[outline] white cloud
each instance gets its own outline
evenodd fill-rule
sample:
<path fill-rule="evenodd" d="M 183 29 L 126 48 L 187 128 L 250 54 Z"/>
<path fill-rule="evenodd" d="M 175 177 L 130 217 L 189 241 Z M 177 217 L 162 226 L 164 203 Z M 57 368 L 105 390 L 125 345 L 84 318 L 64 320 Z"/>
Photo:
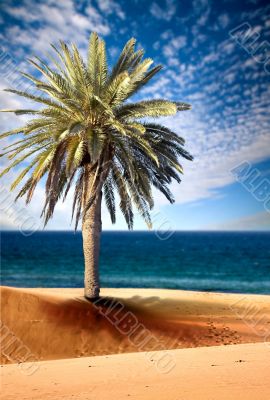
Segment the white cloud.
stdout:
<path fill-rule="evenodd" d="M 192 104 L 194 110 L 178 114 L 178 117 L 164 119 L 164 123 L 186 138 L 186 147 L 195 157 L 194 163 L 184 162 L 185 172 L 181 186 L 173 184 L 172 189 L 178 204 L 197 202 L 204 199 L 220 197 L 225 186 L 235 182 L 230 170 L 236 165 L 245 160 L 254 163 L 264 160 L 270 156 L 269 143 L 269 127 L 270 123 L 269 110 L 270 87 L 265 83 L 265 70 L 227 35 L 227 39 L 219 43 L 212 40 L 202 30 L 202 25 L 207 23 L 211 11 L 209 2 L 205 0 L 194 0 L 193 6 L 195 21 L 192 46 L 199 46 L 202 42 L 206 47 L 204 51 L 200 50 L 186 58 L 183 65 L 180 61 L 181 54 L 188 51 L 186 30 L 180 35 L 168 29 L 162 33 L 156 47 L 160 48 L 159 56 L 166 58 L 166 69 L 158 74 L 153 83 L 145 87 L 141 93 L 142 97 L 153 98 L 162 97 L 186 101 Z M 106 36 L 112 31 L 107 16 L 115 15 L 122 20 L 125 15 L 115 2 L 99 1 L 98 8 L 88 3 L 84 16 L 76 7 L 76 3 L 69 0 L 58 3 L 49 0 L 45 3 L 37 4 L 32 0 L 25 0 L 21 6 L 10 7 L 6 9 L 25 25 L 26 29 L 22 29 L 20 24 L 7 29 L 7 39 L 18 47 L 18 55 L 24 44 L 34 52 L 47 51 L 50 42 L 60 38 L 77 42 L 81 49 L 85 49 L 87 36 L 92 29 Z M 71 197 L 64 205 L 58 204 L 53 222 L 50 222 L 48 228 L 61 227 L 69 228 L 69 219 L 71 207 Z M 176 1 L 169 0 L 164 8 L 153 2 L 150 8 L 151 12 L 158 20 L 171 21 L 176 11 Z M 13 108 L 25 107 L 25 101 L 6 93 L 1 93 L 0 100 L 1 106 Z M 40 186 L 29 209 L 38 219 L 44 189 Z M 9 115 L 3 115 L 4 130 L 20 124 L 20 120 Z M 229 21 L 226 14 L 221 14 L 217 21 L 225 30 Z M 156 206 L 161 207 L 168 202 L 160 194 L 156 194 Z M 106 228 L 111 227 L 107 213 L 103 223 Z M 111 55 L 116 56 L 117 47 L 111 47 Z M 245 18 L 252 22 L 252 15 L 244 14 Z M 253 17 L 264 16 L 260 10 Z M 28 12 L 28 7 L 32 8 L 32 13 Z M 120 222 L 117 227 L 125 225 Z M 120 29 L 125 32 L 123 25 Z M 133 26 L 138 25 L 135 20 Z"/>
<path fill-rule="evenodd" d="M 197 17 L 196 26 L 195 24 L 193 28 L 194 33 L 199 31 L 200 27 L 205 25 L 210 15 L 211 10 L 210 6 L 210 2 L 207 0 L 193 0 L 193 2 L 192 2 L 195 15 L 197 15 Z"/>
<path fill-rule="evenodd" d="M 270 227 L 270 214 L 266 212 L 261 212 L 240 218 L 238 218 L 225 222 L 226 223 L 213 224 L 205 226 L 205 229 L 209 230 L 240 231 L 260 231 L 264 230 L 269 231 Z"/>
<path fill-rule="evenodd" d="M 120 19 L 125 20 L 126 16 L 120 5 L 120 4 L 115 1 L 111 0 L 97 0 L 99 9 L 107 15 L 110 15 L 114 13 L 116 15 L 120 18 Z"/>
<path fill-rule="evenodd" d="M 229 18 L 228 14 L 224 13 L 224 14 L 219 15 L 218 19 L 219 25 L 220 25 L 222 29 L 224 29 L 228 26 L 229 22 Z"/>
<path fill-rule="evenodd" d="M 177 53 L 181 48 L 185 47 L 187 43 L 187 39 L 185 36 L 181 35 L 174 37 L 164 46 L 163 47 L 163 52 L 164 56 L 169 58 L 172 57 L 177 57 Z"/>
<path fill-rule="evenodd" d="M 164 7 L 159 6 L 156 2 L 153 2 L 150 7 L 150 13 L 156 18 L 162 20 L 169 21 L 172 19 L 176 12 L 176 2 L 173 0 L 165 0 L 165 4 Z"/>
<path fill-rule="evenodd" d="M 76 3 L 71 0 L 67 0 L 58 3 L 51 0 L 43 3 L 38 3 L 33 0 L 24 0 L 20 6 L 13 6 L 7 5 L 3 9 L 14 18 L 18 20 L 18 24 L 6 29 L 5 38 L 13 45 L 18 45 L 28 46 L 33 53 L 44 53 L 50 49 L 50 43 L 55 43 L 60 39 L 66 41 L 75 41 L 79 47 L 86 42 L 88 36 L 91 31 L 95 31 L 102 35 L 108 35 L 111 29 L 107 21 L 99 10 L 91 5 L 86 6 L 84 15 L 76 9 Z"/>
<path fill-rule="evenodd" d="M 192 111 L 181 113 L 173 119 L 164 119 L 164 123 L 187 139 L 186 147 L 196 157 L 193 163 L 184 162 L 185 172 L 181 186 L 173 183 L 172 190 L 178 203 L 198 202 L 198 200 L 220 196 L 221 190 L 227 185 L 234 183 L 234 179 L 230 172 L 234 166 L 245 160 L 254 163 L 265 160 L 270 156 L 269 139 L 269 131 L 270 119 L 268 111 L 270 104 L 270 89 L 264 79 L 264 70 L 256 62 L 253 69 L 249 68 L 250 56 L 247 60 L 243 52 L 243 61 L 233 40 L 227 39 L 212 47 L 209 52 L 186 65 L 176 64 L 178 71 L 173 67 L 166 70 L 165 77 L 169 80 L 165 87 L 157 82 L 147 88 L 148 92 L 155 96 L 156 92 L 167 97 L 190 102 L 193 107 Z M 172 65 L 175 61 L 175 55 L 168 54 L 167 64 Z M 166 200 L 157 194 L 159 204 L 165 204 Z"/>

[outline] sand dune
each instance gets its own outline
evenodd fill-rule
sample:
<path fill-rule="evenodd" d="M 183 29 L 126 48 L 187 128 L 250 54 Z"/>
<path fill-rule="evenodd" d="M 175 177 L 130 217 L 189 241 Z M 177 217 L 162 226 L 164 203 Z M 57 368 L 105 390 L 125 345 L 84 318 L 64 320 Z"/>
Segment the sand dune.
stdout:
<path fill-rule="evenodd" d="M 35 363 L 38 368 L 32 375 L 28 376 L 16 365 L 6 365 L 1 369 L 3 376 L 2 399 L 7 400 L 15 399 L 26 400 L 32 399 L 45 400 L 124 400 L 128 399 L 147 400 L 270 400 L 270 343 L 253 344 L 174 350 L 168 352 L 175 361 L 175 367 L 167 374 L 162 374 L 150 361 L 145 353 L 137 353 L 52 361 L 47 361 Z M 153 358 L 158 358 L 158 352 L 152 354 Z"/>
<path fill-rule="evenodd" d="M 3 364 L 1 368 L 3 400 L 23 399 L 52 400 L 66 399 L 91 400 L 137 399 L 180 400 L 270 400 L 270 296 L 220 294 L 148 289 L 104 289 L 100 300 L 94 303 L 84 300 L 82 289 L 20 289 L 1 287 L 1 359 Z"/>
<path fill-rule="evenodd" d="M 5 364 L 28 360 L 47 360 L 143 351 L 148 351 L 204 346 L 211 346 L 270 341 L 270 296 L 220 294 L 150 289 L 104 289 L 101 294 L 108 297 L 94 305 L 83 298 L 81 289 L 19 289 L 2 287 L 1 292 L 2 324 L 1 328 L 2 346 L 1 362 Z"/>

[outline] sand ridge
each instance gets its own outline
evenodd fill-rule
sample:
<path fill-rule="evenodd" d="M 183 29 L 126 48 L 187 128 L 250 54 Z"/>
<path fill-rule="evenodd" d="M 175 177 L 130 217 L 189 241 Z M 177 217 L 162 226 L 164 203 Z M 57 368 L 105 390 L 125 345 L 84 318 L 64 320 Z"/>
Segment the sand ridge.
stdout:
<path fill-rule="evenodd" d="M 84 299 L 82 289 L 20 289 L 1 287 L 2 337 L 5 329 L 6 336 L 2 341 L 1 363 L 16 363 L 21 357 L 18 351 L 18 341 L 7 347 L 10 337 L 7 330 L 18 339 L 30 352 L 29 360 L 46 360 L 103 355 L 142 351 L 148 351 L 206 346 L 213 346 L 270 341 L 270 296 L 220 294 L 150 289 L 102 289 L 102 301 L 95 305 Z"/>

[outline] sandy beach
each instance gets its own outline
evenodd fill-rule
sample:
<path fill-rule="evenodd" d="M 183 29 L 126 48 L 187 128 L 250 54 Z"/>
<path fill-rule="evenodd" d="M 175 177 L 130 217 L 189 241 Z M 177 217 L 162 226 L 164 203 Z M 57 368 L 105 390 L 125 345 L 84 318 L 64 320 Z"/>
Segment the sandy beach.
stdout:
<path fill-rule="evenodd" d="M 139 399 L 246 399 L 258 398 L 265 400 L 270 398 L 270 357 L 270 296 L 214 293 L 150 289 L 105 289 L 101 291 L 102 298 L 94 303 L 84 300 L 82 289 L 20 289 L 1 287 L 1 312 L 2 316 L 1 335 L 2 352 L 1 357 L 3 399 L 78 399 L 123 399 L 129 397 Z"/>
<path fill-rule="evenodd" d="M 37 363 L 38 368 L 34 374 L 26 377 L 17 365 L 9 365 L 2 368 L 3 375 L 2 398 L 6 400 L 18 398 L 22 400 L 37 399 L 51 400 L 62 399 L 71 400 L 75 399 L 84 400 L 138 399 L 183 400 L 270 400 L 270 380 L 269 376 L 270 364 L 270 342 L 269 345 L 263 344 L 232 345 L 224 347 L 216 347 L 172 350 L 168 352 L 175 360 L 175 366 L 169 374 L 162 374 L 149 362 L 145 353 L 137 353 L 52 361 L 48 361 Z M 153 355 L 158 356 L 159 351 Z"/>

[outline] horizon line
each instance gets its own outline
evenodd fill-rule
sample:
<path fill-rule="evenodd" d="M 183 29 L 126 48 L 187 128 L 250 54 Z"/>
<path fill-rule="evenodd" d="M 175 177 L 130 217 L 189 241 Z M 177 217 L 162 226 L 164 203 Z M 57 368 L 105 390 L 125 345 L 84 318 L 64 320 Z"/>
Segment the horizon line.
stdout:
<path fill-rule="evenodd" d="M 175 233 L 173 232 L 193 233 L 197 232 L 208 233 L 270 233 L 270 229 L 261 230 L 257 229 L 251 230 L 224 230 L 220 229 L 214 230 L 201 229 L 195 230 L 155 230 L 157 229 L 150 230 L 134 229 L 136 230 L 118 229 L 105 229 L 101 231 L 104 232 L 123 232 L 130 233 L 143 232 L 147 233 L 164 232 L 170 232 Z M 76 233 L 78 232 L 82 232 L 82 230 L 81 229 L 76 231 L 71 229 L 54 229 L 50 230 L 37 230 L 32 233 L 36 233 L 57 232 L 72 232 Z M 5 232 L 21 232 L 22 234 L 22 230 L 16 229 L 1 229 L 0 227 L 0 233 Z M 23 232 L 31 232 L 31 230 L 23 230 Z"/>

